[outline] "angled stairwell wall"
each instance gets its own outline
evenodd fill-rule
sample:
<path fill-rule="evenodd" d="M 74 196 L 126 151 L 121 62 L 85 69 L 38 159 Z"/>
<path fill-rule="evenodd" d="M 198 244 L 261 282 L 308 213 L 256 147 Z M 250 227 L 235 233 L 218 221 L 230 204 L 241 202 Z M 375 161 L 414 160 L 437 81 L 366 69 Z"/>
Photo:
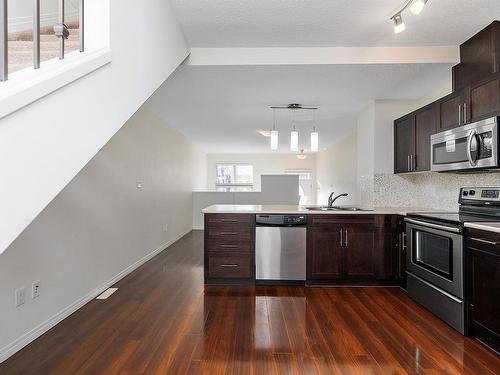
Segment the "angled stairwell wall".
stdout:
<path fill-rule="evenodd" d="M 0 255 L 46 206 L 120 128 L 156 89 L 175 69 L 189 53 L 189 48 L 168 1 L 160 0 L 135 1 L 130 0 L 110 0 L 109 10 L 110 22 L 110 46 L 112 53 L 112 63 L 84 77 L 0 120 Z"/>

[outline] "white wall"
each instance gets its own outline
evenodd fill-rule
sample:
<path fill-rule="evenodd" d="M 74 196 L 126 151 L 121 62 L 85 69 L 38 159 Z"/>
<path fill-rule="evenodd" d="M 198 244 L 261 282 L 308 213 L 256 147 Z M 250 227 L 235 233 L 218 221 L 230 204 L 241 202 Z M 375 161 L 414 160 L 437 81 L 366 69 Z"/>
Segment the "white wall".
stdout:
<path fill-rule="evenodd" d="M 160 0 L 139 1 L 127 0 L 110 0 L 110 41 L 112 52 L 112 63 L 76 81 L 32 104 L 0 120 L 0 254 L 4 250 L 116 132 L 173 71 L 188 54 L 188 47 L 168 1 Z"/>
<path fill-rule="evenodd" d="M 139 110 L 85 167 L 42 212 L 0 257 L 0 360 L 12 343 L 37 326 L 90 294 L 125 269 L 158 248 L 162 249 L 166 245 L 192 229 L 192 191 L 205 185 L 205 155 L 186 138 L 170 128 L 153 114 L 145 110 Z M 22 286 L 27 288 L 27 303 L 19 308 L 14 308 L 14 289 Z M 41 280 L 41 296 L 33 301 L 30 297 L 31 282 Z M 143 184 L 142 190 L 136 187 L 137 181 Z M 168 223 L 168 231 L 163 230 Z"/>
<path fill-rule="evenodd" d="M 216 168 L 216 163 L 248 163 L 254 165 L 254 190 L 259 191 L 261 190 L 260 180 L 261 181 L 260 175 L 284 174 L 285 170 L 290 169 L 311 169 L 315 175 L 316 163 L 316 154 L 311 154 L 304 160 L 300 160 L 296 158 L 295 154 L 207 154 L 207 186 L 209 190 L 215 190 Z M 313 175 L 313 182 L 316 176 Z"/>
<path fill-rule="evenodd" d="M 359 114 L 357 120 L 357 167 L 356 171 L 357 177 L 357 188 L 358 204 L 363 205 L 370 205 L 372 201 L 373 187 L 374 161 L 373 163 L 374 153 L 374 130 L 375 112 L 374 103 L 372 100 Z"/>
<path fill-rule="evenodd" d="M 325 150 L 320 151 L 317 155 L 316 160 L 317 188 L 317 204 L 327 204 L 329 196 L 333 190 L 335 194 L 348 193 L 350 196 L 340 198 L 337 202 L 339 205 L 350 204 L 354 205 L 358 203 L 356 169 L 357 171 L 357 136 L 355 132 L 330 146 Z"/>

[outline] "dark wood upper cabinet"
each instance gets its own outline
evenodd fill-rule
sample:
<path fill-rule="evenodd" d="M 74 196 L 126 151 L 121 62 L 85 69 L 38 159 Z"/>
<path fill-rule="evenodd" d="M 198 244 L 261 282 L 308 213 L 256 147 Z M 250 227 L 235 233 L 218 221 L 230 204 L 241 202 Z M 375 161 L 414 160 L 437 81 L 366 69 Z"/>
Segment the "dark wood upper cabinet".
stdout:
<path fill-rule="evenodd" d="M 403 173 L 412 171 L 412 163 L 411 159 L 415 153 L 415 117 L 412 115 L 408 115 L 395 121 L 394 128 L 395 156 L 395 173 Z"/>
<path fill-rule="evenodd" d="M 437 132 L 438 107 L 437 103 L 433 103 L 395 121 L 394 127 L 395 157 L 395 173 L 400 173 L 430 170 L 430 137 Z"/>
<path fill-rule="evenodd" d="M 437 132 L 437 113 L 436 105 L 432 104 L 415 112 L 415 159 L 414 163 L 415 171 L 429 171 L 431 166 L 430 154 L 431 152 L 430 141 L 430 137 Z"/>
<path fill-rule="evenodd" d="M 500 115 L 500 76 L 496 76 L 489 79 L 469 86 L 466 90 L 466 118 L 467 122 L 472 122 L 498 115 Z"/>
<path fill-rule="evenodd" d="M 438 132 L 447 130 L 456 127 L 460 126 L 464 124 L 464 103 L 465 99 L 463 90 L 458 92 L 455 92 L 437 101 L 439 115 L 438 128 Z"/>
<path fill-rule="evenodd" d="M 460 63 L 453 68 L 453 91 L 459 91 L 500 71 L 500 21 L 495 21 L 484 29 L 463 43 L 460 47 Z"/>

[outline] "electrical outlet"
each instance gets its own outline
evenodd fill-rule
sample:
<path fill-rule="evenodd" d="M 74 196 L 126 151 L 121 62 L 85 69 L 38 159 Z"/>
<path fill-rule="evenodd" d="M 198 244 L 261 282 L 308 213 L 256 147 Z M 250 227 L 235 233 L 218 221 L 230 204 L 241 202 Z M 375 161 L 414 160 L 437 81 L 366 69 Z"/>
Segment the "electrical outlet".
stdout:
<path fill-rule="evenodd" d="M 18 307 L 26 303 L 26 292 L 25 287 L 20 287 L 22 288 L 17 288 L 15 291 L 15 306 Z"/>
<path fill-rule="evenodd" d="M 33 299 L 39 297 L 41 292 L 41 287 L 39 279 L 38 281 L 33 282 L 32 287 L 32 297 Z"/>

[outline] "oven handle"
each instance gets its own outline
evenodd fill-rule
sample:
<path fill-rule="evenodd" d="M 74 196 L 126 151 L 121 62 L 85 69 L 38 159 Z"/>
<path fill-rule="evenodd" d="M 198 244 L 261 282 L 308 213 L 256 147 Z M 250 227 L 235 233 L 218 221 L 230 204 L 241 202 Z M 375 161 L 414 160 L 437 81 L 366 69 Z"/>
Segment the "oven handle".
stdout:
<path fill-rule="evenodd" d="M 450 232 L 457 233 L 461 233 L 461 229 L 452 227 L 425 222 L 412 219 L 408 218 L 404 218 L 406 222 L 431 228 Z"/>
<path fill-rule="evenodd" d="M 459 304 L 462 304 L 463 302 L 462 300 L 447 292 L 439 288 L 420 277 L 408 271 L 406 271 L 407 274 L 411 274 L 411 276 L 417 279 L 421 282 L 425 284 L 433 289 L 446 296 L 453 300 Z"/>

